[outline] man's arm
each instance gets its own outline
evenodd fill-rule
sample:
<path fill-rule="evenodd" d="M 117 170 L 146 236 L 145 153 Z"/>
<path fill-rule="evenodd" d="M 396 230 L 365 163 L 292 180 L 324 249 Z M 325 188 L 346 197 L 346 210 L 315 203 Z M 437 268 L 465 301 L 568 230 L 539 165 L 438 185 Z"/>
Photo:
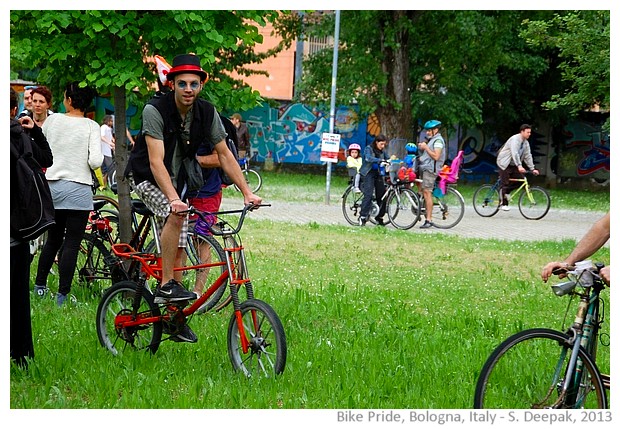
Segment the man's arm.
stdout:
<path fill-rule="evenodd" d="M 601 248 L 610 238 L 610 212 L 597 221 L 580 241 L 572 252 L 564 261 L 569 265 L 574 265 L 574 263 L 588 258 Z"/>
<path fill-rule="evenodd" d="M 149 165 L 157 184 L 160 189 L 168 199 L 170 203 L 173 212 L 187 210 L 187 205 L 180 200 L 169 174 L 164 164 L 164 156 L 165 152 L 164 147 L 164 141 L 153 138 L 152 136 L 146 135 L 145 138 L 148 149 L 149 157 Z"/>
<path fill-rule="evenodd" d="M 207 155 L 197 155 L 196 158 L 199 164 L 203 168 L 220 168 L 220 163 L 219 158 L 217 152 L 214 150 L 211 154 Z"/>
<path fill-rule="evenodd" d="M 569 266 L 573 266 L 576 262 L 584 260 L 591 256 L 603 246 L 610 239 L 610 211 L 607 214 L 594 223 L 590 229 L 582 238 L 568 257 L 562 262 L 554 261 L 545 265 L 541 274 L 542 279 L 546 282 L 552 274 L 553 270 Z"/>
<path fill-rule="evenodd" d="M 431 148 L 426 142 L 421 142 L 418 144 L 418 148 L 423 150 L 435 161 L 436 161 L 440 158 L 443 148 L 434 148 L 436 147 Z"/>

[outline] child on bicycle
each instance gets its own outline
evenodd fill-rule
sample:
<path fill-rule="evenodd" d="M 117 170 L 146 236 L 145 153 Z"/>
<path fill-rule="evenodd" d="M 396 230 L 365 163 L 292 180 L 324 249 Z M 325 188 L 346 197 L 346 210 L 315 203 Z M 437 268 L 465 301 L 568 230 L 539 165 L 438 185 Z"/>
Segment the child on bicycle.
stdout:
<path fill-rule="evenodd" d="M 360 171 L 362 164 L 362 159 L 360 155 L 361 148 L 357 143 L 353 143 L 348 147 L 347 166 L 349 176 L 353 181 L 353 189 L 355 193 L 361 193 L 360 184 Z"/>
<path fill-rule="evenodd" d="M 415 171 L 417 166 L 416 159 L 417 161 L 417 147 L 415 143 L 409 142 L 411 143 L 407 143 L 405 147 L 407 154 L 404 159 L 404 166 L 401 167 L 398 173 L 398 177 L 401 181 L 412 182 L 416 179 L 416 175 Z"/>

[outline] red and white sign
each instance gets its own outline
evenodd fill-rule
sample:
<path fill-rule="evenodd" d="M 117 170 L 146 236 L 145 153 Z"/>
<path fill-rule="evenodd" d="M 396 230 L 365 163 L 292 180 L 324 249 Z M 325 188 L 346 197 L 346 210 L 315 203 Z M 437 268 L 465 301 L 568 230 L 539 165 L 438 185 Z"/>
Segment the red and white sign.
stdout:
<path fill-rule="evenodd" d="M 338 162 L 338 154 L 340 146 L 340 142 L 341 138 L 340 134 L 322 133 L 321 150 L 321 154 L 320 161 L 325 162 Z"/>

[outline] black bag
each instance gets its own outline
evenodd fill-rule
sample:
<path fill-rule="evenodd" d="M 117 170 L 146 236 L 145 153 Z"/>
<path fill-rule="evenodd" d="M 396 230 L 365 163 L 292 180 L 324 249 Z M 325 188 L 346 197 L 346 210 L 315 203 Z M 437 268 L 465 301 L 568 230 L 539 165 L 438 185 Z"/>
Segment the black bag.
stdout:
<path fill-rule="evenodd" d="M 44 173 L 38 162 L 34 159 L 30 137 L 23 132 L 21 136 L 23 146 L 21 155 L 15 146 L 11 143 L 11 154 L 16 159 L 14 177 L 10 177 L 16 193 L 15 204 L 11 206 L 10 222 L 11 230 L 11 237 L 23 240 L 32 240 L 38 237 L 55 224 L 54 215 L 54 207 L 50 189 Z"/>
<path fill-rule="evenodd" d="M 228 135 L 225 140 L 229 149 L 235 158 L 238 159 L 236 127 L 234 125 L 229 119 L 221 115 L 220 116 L 221 120 Z M 233 184 L 232 179 L 226 174 L 222 168 L 219 168 L 220 177 L 223 185 L 229 186 Z"/>

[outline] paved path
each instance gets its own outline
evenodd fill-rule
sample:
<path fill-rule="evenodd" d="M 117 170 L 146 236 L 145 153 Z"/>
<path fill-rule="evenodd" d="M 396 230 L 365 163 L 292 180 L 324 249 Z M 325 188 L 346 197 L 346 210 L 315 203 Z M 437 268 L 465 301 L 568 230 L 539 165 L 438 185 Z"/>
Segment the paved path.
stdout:
<path fill-rule="evenodd" d="M 554 209 L 552 205 L 549 212 L 543 219 L 536 221 L 524 219 L 516 206 L 507 212 L 501 211 L 491 218 L 484 218 L 478 215 L 466 201 L 466 210 L 462 221 L 452 229 L 444 230 L 433 228 L 421 230 L 419 223 L 407 232 L 414 234 L 448 234 L 468 238 L 474 238 L 529 241 L 573 239 L 578 240 L 586 233 L 594 221 L 601 217 L 605 213 Z M 323 203 L 295 203 L 276 201 L 266 201 L 272 205 L 253 212 L 250 217 L 256 219 L 264 219 L 280 222 L 287 222 L 295 224 L 307 224 L 313 222 L 330 225 L 349 225 L 344 218 L 341 209 L 341 200 L 337 197 L 332 197 L 330 205 Z M 226 210 L 239 208 L 240 198 L 228 198 L 223 199 L 221 209 Z M 372 228 L 377 227 L 369 223 L 365 228 Z"/>

